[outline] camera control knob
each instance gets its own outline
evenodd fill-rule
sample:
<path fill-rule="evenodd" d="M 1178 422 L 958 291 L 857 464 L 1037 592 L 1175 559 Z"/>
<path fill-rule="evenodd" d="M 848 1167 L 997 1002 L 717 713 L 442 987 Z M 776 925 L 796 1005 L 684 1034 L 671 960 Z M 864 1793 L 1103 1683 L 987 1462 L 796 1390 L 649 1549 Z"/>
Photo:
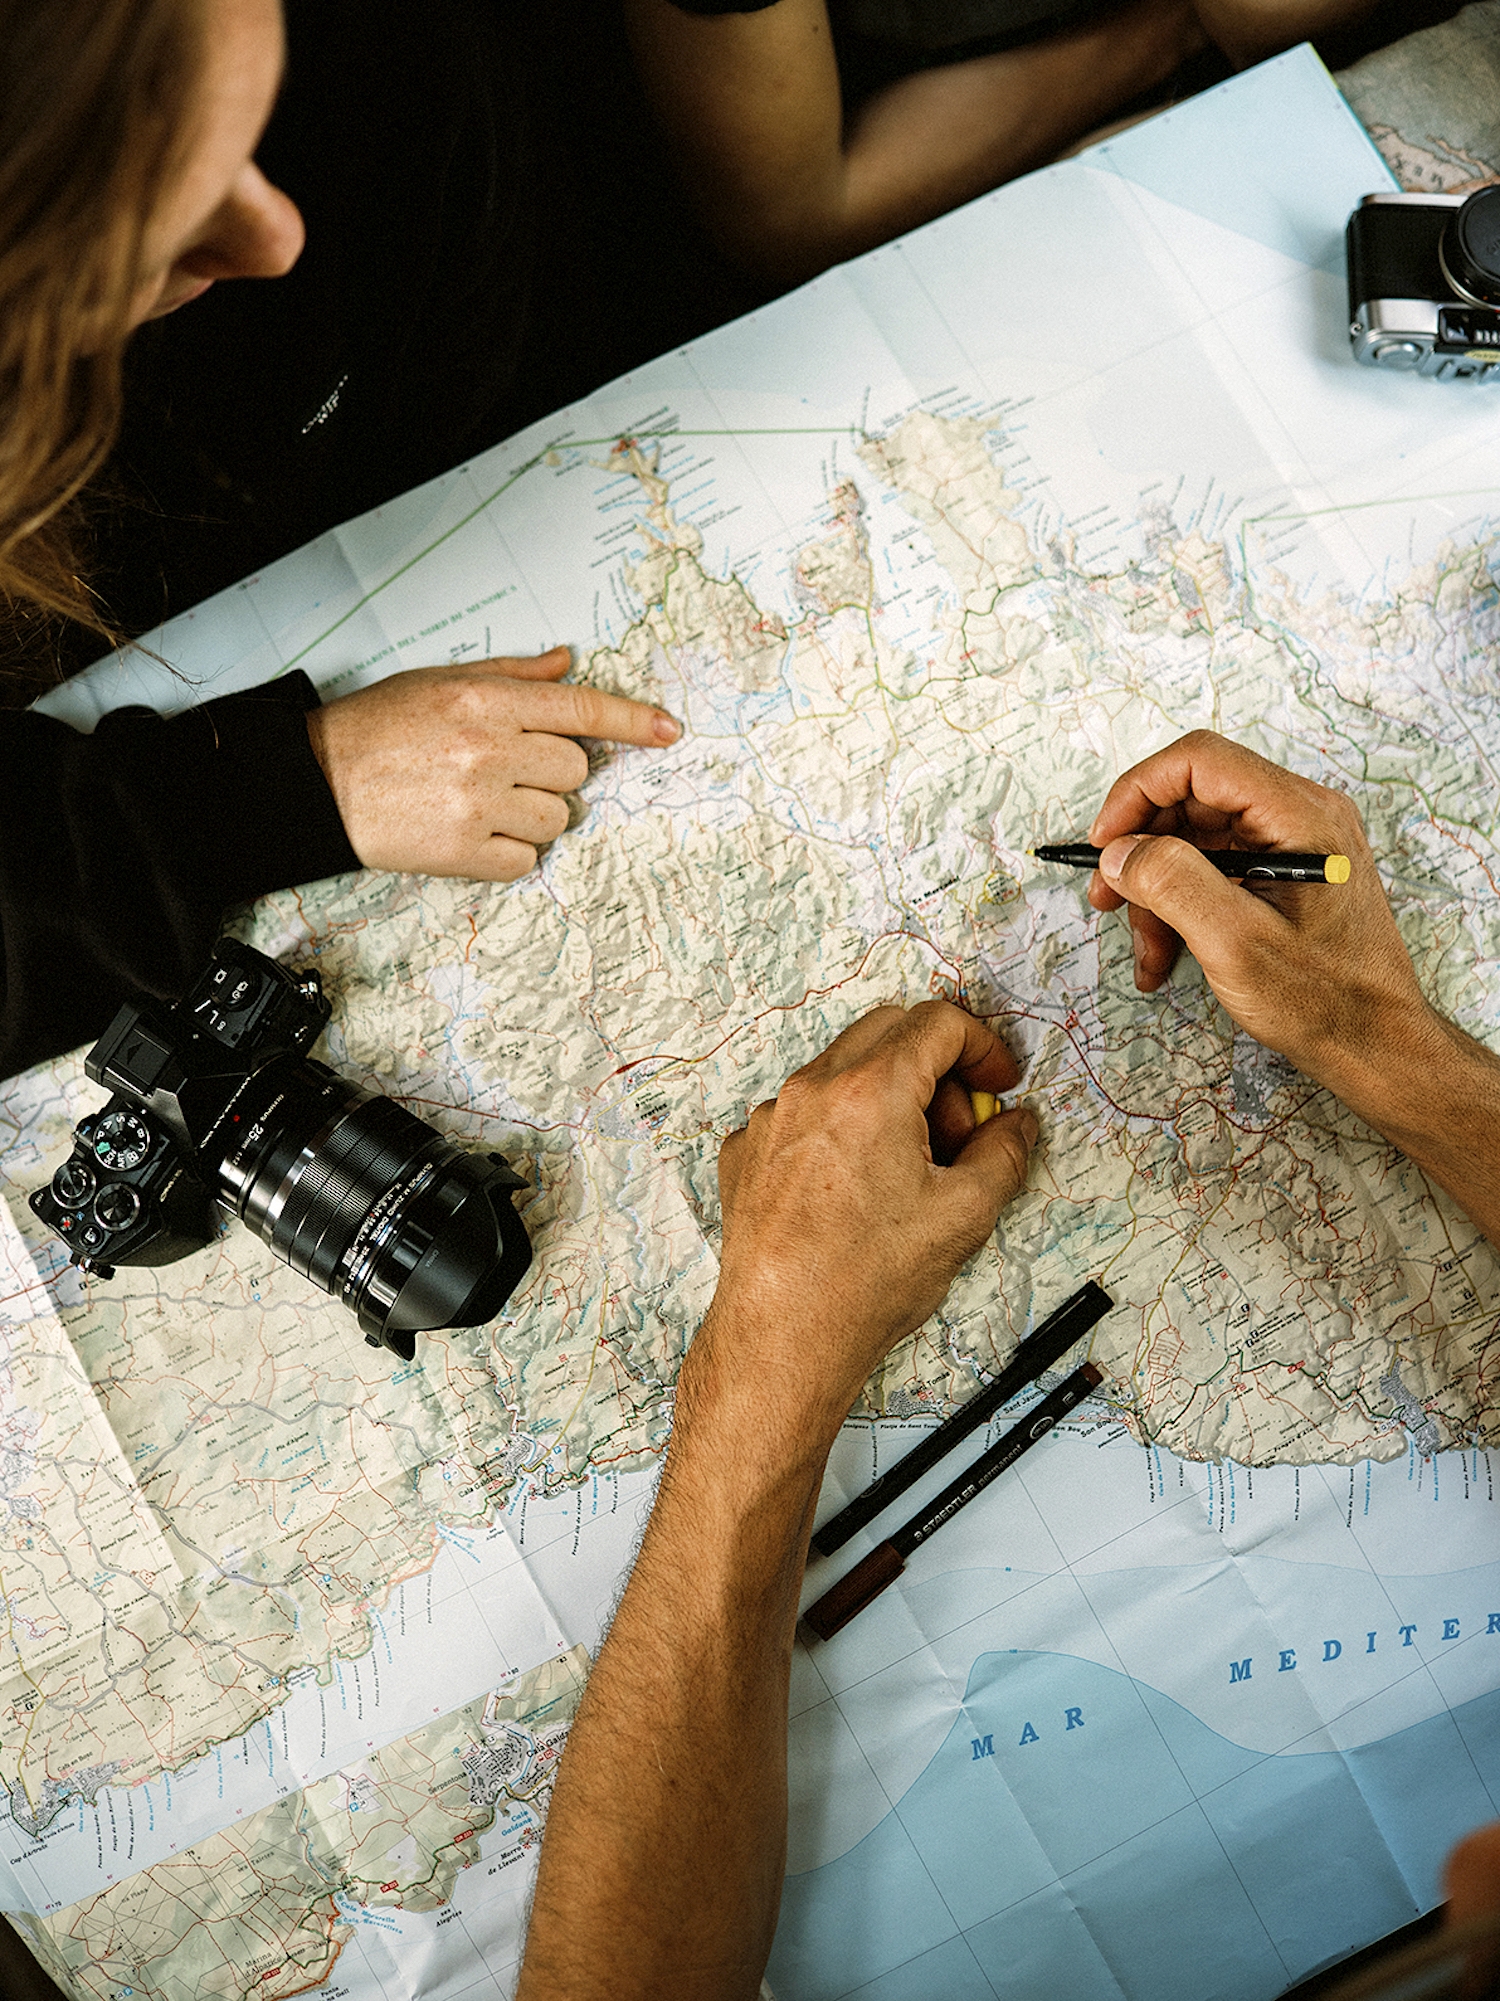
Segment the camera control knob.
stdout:
<path fill-rule="evenodd" d="M 113 1111 L 97 1120 L 92 1138 L 92 1147 L 96 1156 L 105 1167 L 116 1172 L 127 1171 L 139 1167 L 151 1154 L 153 1143 L 151 1128 L 136 1114 L 124 1111 Z"/>
<path fill-rule="evenodd" d="M 55 1173 L 52 1180 L 52 1193 L 59 1204 L 66 1209 L 82 1208 L 92 1196 L 96 1185 L 95 1176 L 87 1163 L 71 1157 Z"/>
<path fill-rule="evenodd" d="M 1391 370 L 1409 371 L 1419 366 L 1423 358 L 1424 350 L 1420 343 L 1410 341 L 1387 341 L 1374 346 L 1371 359 L 1378 365 Z"/>
<path fill-rule="evenodd" d="M 112 1183 L 101 1190 L 95 1201 L 93 1211 L 94 1219 L 106 1231 L 117 1233 L 130 1228 L 138 1219 L 142 1207 L 140 1195 L 134 1187 L 123 1183 Z"/>

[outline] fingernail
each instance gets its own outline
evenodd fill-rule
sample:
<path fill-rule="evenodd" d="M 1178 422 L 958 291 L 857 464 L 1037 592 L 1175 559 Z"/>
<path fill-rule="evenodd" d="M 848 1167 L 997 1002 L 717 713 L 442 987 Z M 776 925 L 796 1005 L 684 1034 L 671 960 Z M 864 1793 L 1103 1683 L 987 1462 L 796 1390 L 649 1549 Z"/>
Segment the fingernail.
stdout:
<path fill-rule="evenodd" d="M 669 744 L 677 741 L 682 732 L 680 724 L 667 712 L 659 710 L 655 712 L 653 723 L 653 733 L 657 741 L 663 744 Z"/>
<path fill-rule="evenodd" d="M 1118 883 L 1118 879 L 1131 853 L 1144 837 L 1139 835 L 1122 836 L 1108 844 L 1101 852 L 1098 864 L 1099 873 L 1113 886 Z"/>

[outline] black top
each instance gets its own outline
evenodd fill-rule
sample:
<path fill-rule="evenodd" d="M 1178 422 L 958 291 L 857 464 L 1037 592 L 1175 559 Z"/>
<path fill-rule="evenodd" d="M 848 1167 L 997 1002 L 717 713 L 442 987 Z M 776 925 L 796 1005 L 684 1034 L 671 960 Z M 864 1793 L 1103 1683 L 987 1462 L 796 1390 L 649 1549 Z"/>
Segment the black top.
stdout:
<path fill-rule="evenodd" d="M 287 279 L 227 284 L 138 334 L 128 357 L 126 429 L 103 484 L 117 503 L 98 514 L 93 578 L 126 632 L 141 633 L 329 528 L 439 473 L 631 366 L 754 303 L 686 218 L 634 85 L 613 0 L 305 0 L 289 0 L 287 83 L 258 157 L 305 212 L 308 249 Z M 165 722 L 141 708 L 112 713 L 90 737 L 22 708 L 39 686 L 0 681 L 0 1077 L 94 1039 L 124 999 L 178 997 L 206 962 L 226 905 L 358 866 L 308 742 L 304 715 L 317 696 L 299 673 Z M 74 670 L 98 655 L 99 642 L 78 634 L 64 661 Z"/>
<path fill-rule="evenodd" d="M 139 499 L 103 518 L 94 579 L 127 629 L 140 633 L 324 531 L 435 476 L 760 300 L 711 248 L 688 213 L 633 75 L 615 0 L 287 0 L 287 82 L 257 158 L 304 212 L 308 238 L 301 260 L 283 280 L 226 284 L 137 334 L 129 355 L 127 426 L 106 486 Z"/>
<path fill-rule="evenodd" d="M 113 711 L 87 736 L 44 714 L 0 712 L 0 983 L 0 1076 L 6 1076 L 97 1036 L 126 998 L 177 998 L 207 962 L 226 904 L 359 867 L 307 735 L 305 715 L 318 699 L 308 678 L 296 672 L 262 688 L 220 698 L 170 720 L 136 707 Z"/>

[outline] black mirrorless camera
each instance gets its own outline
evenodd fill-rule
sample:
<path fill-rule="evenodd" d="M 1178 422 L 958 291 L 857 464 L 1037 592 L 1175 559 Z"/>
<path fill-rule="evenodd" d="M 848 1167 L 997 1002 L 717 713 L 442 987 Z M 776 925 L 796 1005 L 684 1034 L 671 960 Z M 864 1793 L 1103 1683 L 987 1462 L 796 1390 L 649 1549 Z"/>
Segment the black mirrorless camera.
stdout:
<path fill-rule="evenodd" d="M 1491 379 L 1500 363 L 1500 185 L 1469 195 L 1371 194 L 1350 217 L 1346 230 L 1351 338 L 1355 359 L 1369 365 L 1445 379 Z"/>
<path fill-rule="evenodd" d="M 30 1206 L 72 1251 L 72 1262 L 107 1280 L 118 1265 L 165 1265 L 207 1246 L 216 1232 L 215 1208 L 244 1222 L 285 1262 L 353 1309 L 368 1343 L 413 1359 L 416 1330 L 483 1324 L 497 1313 L 530 1263 L 530 1245 L 510 1192 L 524 1185 L 496 1154 L 477 1159 L 392 1101 L 305 1057 L 332 1013 L 316 973 L 295 974 L 245 944 L 222 940 L 208 969 L 182 1001 L 157 1013 L 124 1006 L 85 1060 L 87 1075 L 114 1092 L 107 1105 L 76 1125 L 73 1152 Z"/>

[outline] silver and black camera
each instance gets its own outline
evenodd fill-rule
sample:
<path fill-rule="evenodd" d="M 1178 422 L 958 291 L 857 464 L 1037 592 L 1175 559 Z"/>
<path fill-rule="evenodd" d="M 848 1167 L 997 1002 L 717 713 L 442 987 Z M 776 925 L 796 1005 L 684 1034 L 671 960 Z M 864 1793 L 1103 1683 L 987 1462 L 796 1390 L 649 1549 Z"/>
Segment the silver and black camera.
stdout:
<path fill-rule="evenodd" d="M 1372 193 L 1351 215 L 1346 230 L 1351 338 L 1355 359 L 1364 364 L 1442 379 L 1496 379 L 1500 361 L 1500 185 L 1465 196 Z"/>
<path fill-rule="evenodd" d="M 524 1185 L 496 1154 L 475 1158 L 397 1104 L 305 1057 L 332 1013 L 316 974 L 292 972 L 245 944 L 222 940 L 209 967 L 183 1000 L 156 1013 L 124 1006 L 85 1060 L 88 1077 L 115 1092 L 103 1109 L 78 1122 L 72 1154 L 30 1199 L 32 1209 L 72 1252 L 72 1263 L 107 1280 L 120 1265 L 165 1265 L 207 1246 L 216 1232 L 215 1209 L 241 1220 L 283 1260 L 353 1310 L 368 1342 L 413 1359 L 416 1331 L 482 1324 L 495 1316 L 531 1262 L 530 1244 L 510 1192 Z"/>

